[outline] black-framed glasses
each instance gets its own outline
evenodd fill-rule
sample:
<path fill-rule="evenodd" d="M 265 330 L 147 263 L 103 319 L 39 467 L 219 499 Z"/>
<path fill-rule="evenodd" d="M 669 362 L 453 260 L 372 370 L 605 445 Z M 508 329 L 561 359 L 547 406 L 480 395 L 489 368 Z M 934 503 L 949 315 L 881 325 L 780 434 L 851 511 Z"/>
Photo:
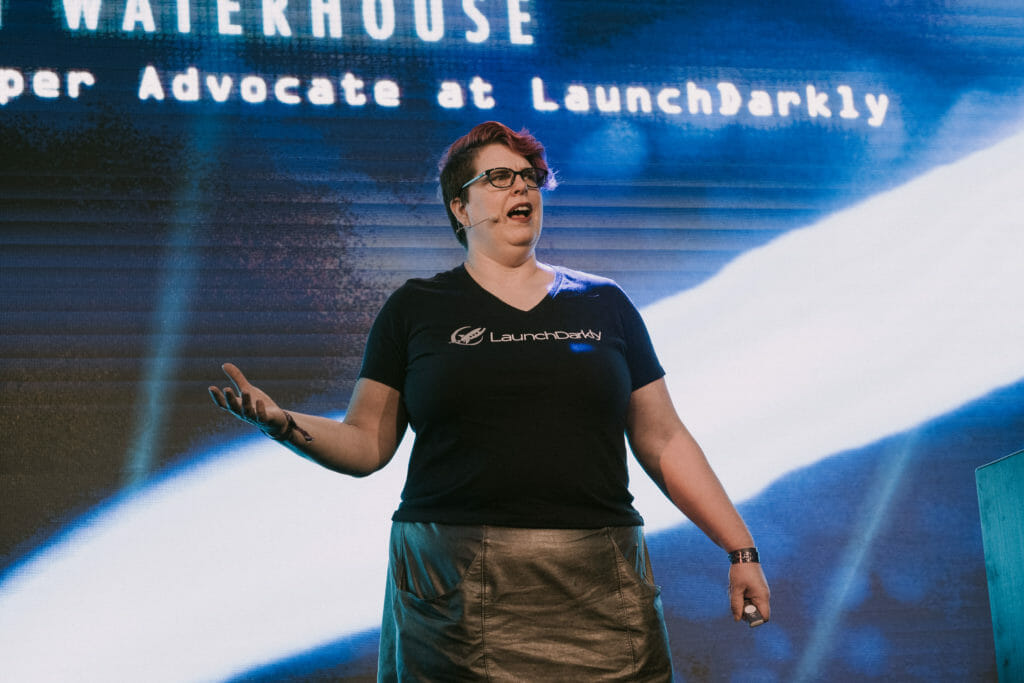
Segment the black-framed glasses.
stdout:
<path fill-rule="evenodd" d="M 534 167 L 528 167 L 518 171 L 503 167 L 498 167 L 483 171 L 479 174 L 465 183 L 460 189 L 464 189 L 470 185 L 485 177 L 493 187 L 501 189 L 509 188 L 514 184 L 516 176 L 520 176 L 528 188 L 535 189 L 545 186 L 549 173 L 546 169 Z"/>

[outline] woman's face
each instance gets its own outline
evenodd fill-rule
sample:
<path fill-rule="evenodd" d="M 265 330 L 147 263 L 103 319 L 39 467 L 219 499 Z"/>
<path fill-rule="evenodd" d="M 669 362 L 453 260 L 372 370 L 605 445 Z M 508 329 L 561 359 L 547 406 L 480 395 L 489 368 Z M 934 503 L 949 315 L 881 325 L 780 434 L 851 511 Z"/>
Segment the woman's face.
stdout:
<path fill-rule="evenodd" d="M 500 189 L 490 184 L 485 176 L 467 187 L 465 204 L 459 197 L 452 200 L 451 207 L 454 214 L 466 228 L 467 246 L 470 252 L 480 251 L 496 258 L 525 250 L 531 253 L 541 234 L 543 208 L 540 189 L 528 187 L 521 176 L 515 176 L 511 187 Z M 530 162 L 504 145 L 497 142 L 479 149 L 474 166 L 474 175 L 490 169 L 503 167 L 518 171 L 531 167 Z"/>

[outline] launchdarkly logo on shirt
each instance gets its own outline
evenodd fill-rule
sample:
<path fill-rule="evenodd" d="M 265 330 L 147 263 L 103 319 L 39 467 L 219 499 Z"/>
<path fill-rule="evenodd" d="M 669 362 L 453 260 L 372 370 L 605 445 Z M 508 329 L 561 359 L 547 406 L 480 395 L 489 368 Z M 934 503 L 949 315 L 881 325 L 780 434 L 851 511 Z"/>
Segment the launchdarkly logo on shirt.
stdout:
<path fill-rule="evenodd" d="M 486 341 L 493 343 L 545 341 L 577 340 L 601 341 L 602 332 L 590 330 L 567 331 L 563 330 L 513 333 L 496 333 L 492 331 L 488 334 L 487 328 L 468 325 L 454 330 L 450 337 L 450 343 L 462 346 L 474 346 Z"/>

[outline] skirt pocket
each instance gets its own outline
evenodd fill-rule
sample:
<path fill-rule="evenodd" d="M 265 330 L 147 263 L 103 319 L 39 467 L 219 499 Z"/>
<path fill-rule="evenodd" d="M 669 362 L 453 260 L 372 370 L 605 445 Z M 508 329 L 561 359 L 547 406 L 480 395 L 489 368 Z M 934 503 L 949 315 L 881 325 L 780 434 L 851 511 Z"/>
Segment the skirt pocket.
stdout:
<path fill-rule="evenodd" d="M 478 563 L 483 547 L 483 534 L 479 527 L 442 525 L 430 523 L 394 523 L 391 561 L 398 589 L 416 599 L 429 602 L 442 598 L 456 592 L 473 563 Z"/>
<path fill-rule="evenodd" d="M 621 575 L 642 592 L 654 597 L 660 596 L 661 588 L 655 583 L 645 540 L 640 527 L 607 527 L 606 532 L 616 552 L 618 565 Z"/>
<path fill-rule="evenodd" d="M 486 678 L 481 637 L 478 590 L 483 552 L 483 535 L 480 527 L 460 527 L 427 523 L 394 522 L 392 527 L 391 550 L 388 585 L 381 635 L 378 681 L 478 681 Z"/>

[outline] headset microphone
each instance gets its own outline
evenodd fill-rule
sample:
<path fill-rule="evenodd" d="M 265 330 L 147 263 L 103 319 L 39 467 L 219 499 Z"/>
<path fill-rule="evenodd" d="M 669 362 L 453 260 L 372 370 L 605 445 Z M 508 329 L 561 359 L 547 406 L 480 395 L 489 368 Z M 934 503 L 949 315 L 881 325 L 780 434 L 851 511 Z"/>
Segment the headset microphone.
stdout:
<path fill-rule="evenodd" d="M 498 222 L 498 216 L 492 216 L 494 217 L 485 218 L 473 223 L 469 225 L 461 226 L 460 232 L 470 228 L 472 228 L 488 221 L 494 222 Z"/>

